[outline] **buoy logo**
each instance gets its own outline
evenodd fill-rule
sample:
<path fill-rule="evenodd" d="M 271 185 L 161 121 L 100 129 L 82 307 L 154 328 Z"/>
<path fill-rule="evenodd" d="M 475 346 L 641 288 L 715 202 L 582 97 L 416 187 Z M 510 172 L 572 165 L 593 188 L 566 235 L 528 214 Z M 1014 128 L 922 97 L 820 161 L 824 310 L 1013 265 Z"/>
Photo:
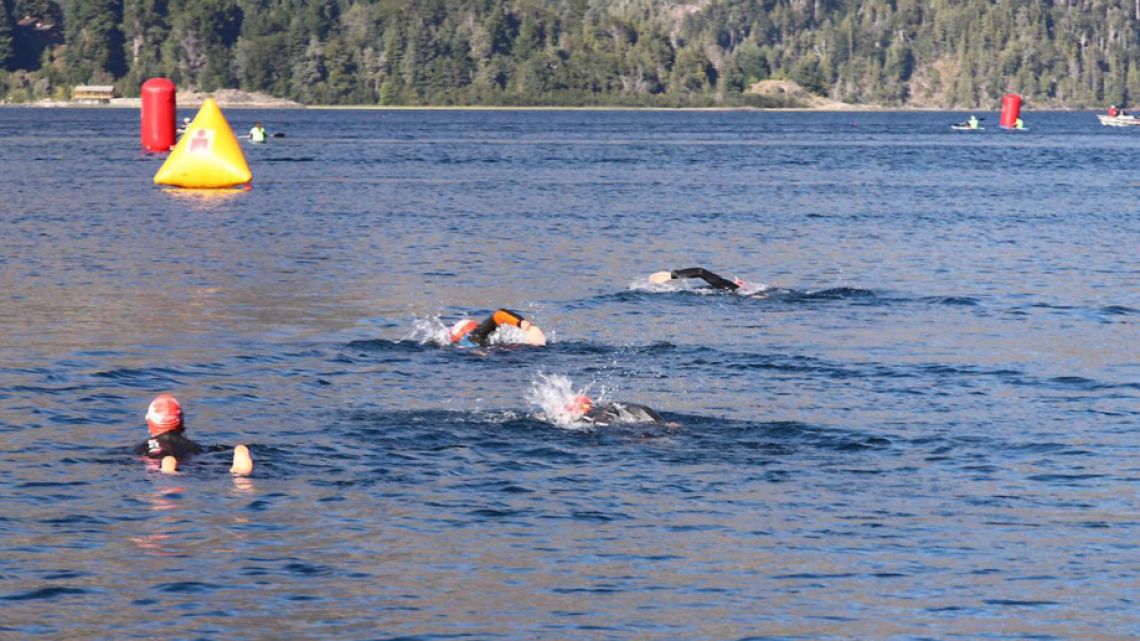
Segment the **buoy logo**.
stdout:
<path fill-rule="evenodd" d="M 214 139 L 213 131 L 205 129 L 196 129 L 192 135 L 188 150 L 192 153 L 209 153 Z"/>

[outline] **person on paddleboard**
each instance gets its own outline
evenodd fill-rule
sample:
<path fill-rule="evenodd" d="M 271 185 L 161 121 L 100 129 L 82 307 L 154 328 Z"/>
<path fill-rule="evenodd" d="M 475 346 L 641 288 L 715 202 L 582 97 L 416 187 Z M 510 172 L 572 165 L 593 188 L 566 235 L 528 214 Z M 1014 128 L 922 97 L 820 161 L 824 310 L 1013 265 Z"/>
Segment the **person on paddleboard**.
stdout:
<path fill-rule="evenodd" d="M 655 284 L 663 284 L 671 280 L 680 279 L 698 278 L 704 281 L 711 287 L 715 289 L 736 292 L 743 289 L 749 289 L 748 283 L 738 278 L 729 280 L 701 267 L 693 267 L 677 270 L 656 272 L 649 276 L 649 281 Z"/>
<path fill-rule="evenodd" d="M 249 138 L 252 143 L 266 143 L 267 133 L 261 122 L 255 122 L 249 133 Z"/>
<path fill-rule="evenodd" d="M 980 125 L 979 119 L 972 113 L 967 121 L 967 125 L 969 129 L 978 129 Z"/>
<path fill-rule="evenodd" d="M 182 407 L 172 394 L 164 393 L 159 395 L 150 403 L 146 416 L 146 420 L 149 432 L 149 439 L 132 449 L 133 454 L 161 461 L 161 468 L 163 472 L 171 473 L 176 471 L 179 464 L 184 462 L 194 455 L 209 451 L 229 450 L 228 446 L 216 446 L 204 448 L 186 436 Z M 236 476 L 246 476 L 252 472 L 253 464 L 248 447 L 244 445 L 239 445 L 234 448 L 233 463 L 230 472 Z"/>
<path fill-rule="evenodd" d="M 497 309 L 488 318 L 481 322 L 468 318 L 456 322 L 451 328 L 449 334 L 451 343 L 459 347 L 484 347 L 489 344 L 492 336 L 502 325 L 508 325 L 516 328 L 522 332 L 521 340 L 508 341 L 513 343 L 534 346 L 546 346 L 546 337 L 540 328 L 516 312 L 505 309 Z"/>

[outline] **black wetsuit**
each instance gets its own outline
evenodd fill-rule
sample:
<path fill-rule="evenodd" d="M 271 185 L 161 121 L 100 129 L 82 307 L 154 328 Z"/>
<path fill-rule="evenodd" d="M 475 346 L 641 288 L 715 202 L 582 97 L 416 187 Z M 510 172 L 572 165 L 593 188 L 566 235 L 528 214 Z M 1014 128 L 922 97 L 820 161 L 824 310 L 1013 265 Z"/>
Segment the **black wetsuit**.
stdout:
<path fill-rule="evenodd" d="M 690 278 L 699 278 L 703 280 L 712 287 L 717 289 L 733 291 L 739 289 L 739 285 L 703 268 L 697 267 L 670 271 L 671 279 Z"/>
<path fill-rule="evenodd" d="M 504 309 L 500 309 L 495 311 L 492 315 L 465 336 L 464 338 L 479 346 L 486 346 L 492 333 L 502 324 L 510 324 L 518 328 L 524 319 L 521 315 L 516 312 Z"/>
<path fill-rule="evenodd" d="M 186 437 L 180 428 L 179 430 L 165 432 L 149 439 L 135 447 L 132 451 L 133 454 L 158 459 L 168 456 L 172 456 L 179 461 L 183 461 L 193 455 L 200 454 L 205 450 L 202 446 Z"/>
<path fill-rule="evenodd" d="M 621 403 L 616 402 L 593 406 L 583 417 L 596 425 L 608 425 L 614 423 L 662 423 L 663 419 L 656 411 L 646 406 L 632 403 Z"/>

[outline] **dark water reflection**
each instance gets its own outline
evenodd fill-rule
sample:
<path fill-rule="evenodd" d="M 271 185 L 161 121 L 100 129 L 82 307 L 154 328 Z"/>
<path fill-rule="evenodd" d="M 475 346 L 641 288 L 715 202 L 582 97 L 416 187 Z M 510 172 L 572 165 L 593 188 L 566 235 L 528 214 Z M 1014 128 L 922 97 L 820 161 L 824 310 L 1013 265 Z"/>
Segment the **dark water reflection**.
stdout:
<path fill-rule="evenodd" d="M 3 109 L 0 113 L 4 205 L 0 219 L 0 637 L 145 638 L 155 637 L 282 639 L 630 639 L 1126 639 L 1139 635 L 1137 534 L 1140 271 L 1137 267 L 1136 132 L 1101 129 L 1091 114 L 1026 114 L 1030 132 L 951 133 L 961 114 L 840 114 L 671 112 L 229 111 L 235 129 L 259 119 L 287 136 L 247 150 L 256 186 L 243 194 L 171 193 L 150 186 L 162 158 L 138 152 L 136 111 Z M 124 453 L 143 437 L 145 404 L 166 389 L 183 399 L 192 435 L 205 442 L 251 442 L 259 465 L 253 478 L 234 481 L 221 457 L 205 456 L 174 477 L 158 475 Z M 605 396 L 651 404 L 683 428 L 567 431 L 539 420 L 526 394 L 541 373 L 563 374 Z M 424 324 L 498 306 L 517 308 L 552 332 L 549 348 L 463 353 L 421 342 Z M 638 286 L 650 272 L 694 264 L 776 287 L 762 297 L 714 296 Z"/>

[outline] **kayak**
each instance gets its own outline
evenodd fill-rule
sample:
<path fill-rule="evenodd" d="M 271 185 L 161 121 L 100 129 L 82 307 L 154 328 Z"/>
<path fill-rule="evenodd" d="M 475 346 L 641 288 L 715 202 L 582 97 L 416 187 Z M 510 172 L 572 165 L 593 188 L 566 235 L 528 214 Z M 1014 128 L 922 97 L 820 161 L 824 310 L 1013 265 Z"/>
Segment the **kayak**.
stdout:
<path fill-rule="evenodd" d="M 981 126 L 975 127 L 971 127 L 966 124 L 952 124 L 950 126 L 952 130 L 961 131 L 980 131 L 985 129 Z"/>

